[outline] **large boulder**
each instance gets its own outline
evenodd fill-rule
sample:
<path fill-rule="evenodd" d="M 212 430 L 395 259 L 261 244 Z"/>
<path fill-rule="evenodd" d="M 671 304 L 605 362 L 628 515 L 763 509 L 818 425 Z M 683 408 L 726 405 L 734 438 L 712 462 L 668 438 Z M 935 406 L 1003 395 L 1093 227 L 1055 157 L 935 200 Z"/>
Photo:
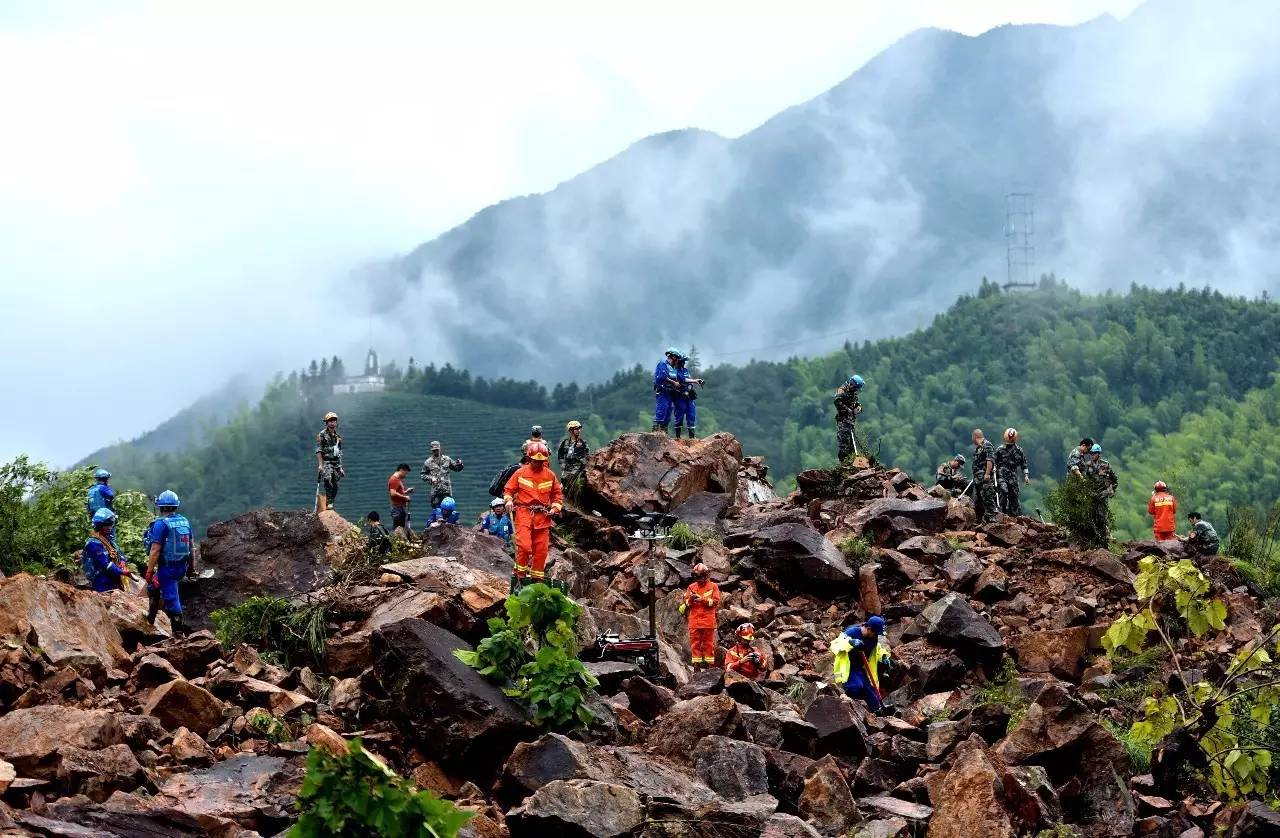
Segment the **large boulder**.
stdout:
<path fill-rule="evenodd" d="M 1078 683 L 1083 671 L 1085 657 L 1088 651 L 1091 629 L 1085 625 L 1071 628 L 1028 632 L 1013 639 L 1012 648 L 1021 670 L 1028 673 L 1051 674 L 1063 679 Z"/>
<path fill-rule="evenodd" d="M 143 712 L 158 719 L 167 730 L 174 731 L 184 726 L 203 737 L 222 722 L 224 704 L 217 697 L 203 688 L 185 680 L 175 680 L 161 685 L 153 690 L 143 707 Z"/>
<path fill-rule="evenodd" d="M 455 764 L 480 777 L 495 773 L 517 742 L 534 734 L 527 712 L 505 695 L 500 688 L 454 657 L 457 650 L 472 650 L 467 643 L 448 631 L 420 619 L 408 619 L 380 628 L 373 633 L 374 673 L 389 699 L 397 721 L 428 757 Z"/>
<path fill-rule="evenodd" d="M 330 568 L 326 547 L 340 538 L 344 522 L 332 511 L 324 513 L 326 520 L 306 510 L 283 511 L 256 508 L 231 520 L 212 524 L 200 544 L 200 565 L 203 570 L 214 570 L 212 578 L 202 579 L 183 594 L 184 618 L 190 626 L 209 627 L 208 616 L 212 611 L 239 603 L 249 596 L 260 595 L 288 596 L 312 590 L 323 582 Z"/>
<path fill-rule="evenodd" d="M 876 544 L 884 544 L 889 541 L 916 534 L 908 532 L 909 526 L 923 532 L 935 532 L 942 529 L 947 512 L 947 501 L 932 497 L 917 500 L 911 500 L 899 498 L 884 498 L 873 501 L 855 512 L 844 524 L 856 533 L 869 535 Z"/>
<path fill-rule="evenodd" d="M 820 696 L 809 705 L 804 719 L 816 729 L 816 749 L 819 754 L 835 754 L 842 757 L 858 759 L 866 756 L 869 750 L 865 707 L 842 693 Z"/>
<path fill-rule="evenodd" d="M 697 440 L 678 441 L 661 434 L 625 434 L 589 456 L 585 470 L 587 506 L 599 508 L 613 516 L 632 511 L 671 512 L 696 493 L 711 492 L 734 496 L 743 453 L 740 444 L 731 434 L 721 433 Z"/>
<path fill-rule="evenodd" d="M 100 595 L 103 599 L 125 647 L 131 648 L 139 644 L 144 644 L 171 638 L 172 632 L 168 616 L 162 611 L 158 613 L 154 624 L 146 619 L 149 605 L 146 597 L 130 592 L 115 590 Z"/>
<path fill-rule="evenodd" d="M 56 777 L 64 788 L 84 795 L 97 802 L 103 802 L 116 790 L 128 791 L 138 787 L 144 779 L 143 770 L 128 745 L 122 743 L 99 750 L 88 750 L 71 746 L 65 746 L 59 750 L 60 761 Z"/>
<path fill-rule="evenodd" d="M 939 793 L 931 797 L 935 808 L 928 827 L 928 838 L 1012 838 L 1018 833 L 1005 807 L 1000 778 L 991 761 L 980 747 L 965 746 L 941 783 Z"/>
<path fill-rule="evenodd" d="M 813 764 L 808 773 L 799 802 L 799 810 L 822 835 L 846 836 L 859 819 L 849 784 L 835 760 L 829 756 Z"/>
<path fill-rule="evenodd" d="M 156 805 L 170 807 L 193 817 L 212 831 L 221 829 L 228 821 L 263 834 L 275 834 L 296 817 L 295 800 L 300 788 L 303 771 L 300 760 L 287 761 L 282 757 L 239 755 L 206 769 L 171 775 L 154 796 Z"/>
<path fill-rule="evenodd" d="M 118 715 L 107 709 L 90 710 L 52 705 L 42 705 L 12 711 L 0 718 L 0 757 L 11 764 L 21 776 L 51 778 L 55 776 L 60 759 L 58 750 L 68 746 L 92 751 L 109 747 L 124 742 L 124 733 Z"/>
<path fill-rule="evenodd" d="M 426 530 L 422 535 L 423 545 L 432 555 L 484 574 L 498 577 L 504 581 L 509 577 L 513 566 L 513 558 L 499 538 L 463 526 L 438 526 Z M 458 584 L 467 587 L 461 575 L 450 579 L 450 584 Z M 432 569 L 426 572 L 439 579 L 440 570 Z"/>
<path fill-rule="evenodd" d="M 925 608 L 907 628 L 902 637 L 906 639 L 926 638 L 936 643 L 982 659 L 997 657 L 1003 652 L 1004 644 L 999 632 L 970 606 L 966 598 L 960 594 L 950 593 L 935 601 Z"/>
<path fill-rule="evenodd" d="M 451 602 L 440 594 L 406 586 L 387 589 L 374 589 L 371 594 L 378 599 L 366 619 L 355 628 L 329 637 L 326 642 L 326 660 L 329 671 L 339 677 L 357 674 L 372 664 L 371 637 L 376 629 L 407 619 L 415 618 L 438 624 L 448 623 L 446 618 Z"/>
<path fill-rule="evenodd" d="M 512 838 L 618 838 L 635 835 L 645 819 L 645 805 L 638 792 L 624 786 L 593 780 L 556 780 L 542 787 L 519 807 L 508 813 L 506 821 Z"/>
<path fill-rule="evenodd" d="M 123 646 L 120 633 L 103 597 L 91 591 L 77 589 L 69 585 L 21 573 L 0 580 L 0 638 L 7 638 L 39 648 L 55 667 L 70 666 L 101 681 L 109 669 L 127 666 L 129 657 Z"/>
<path fill-rule="evenodd" d="M 692 757 L 699 775 L 708 786 L 726 800 L 740 801 L 754 795 L 769 793 L 769 786 L 765 755 L 758 745 L 713 735 L 704 738 L 695 746 Z"/>
<path fill-rule="evenodd" d="M 735 701 L 726 694 L 696 697 L 676 704 L 655 723 L 649 738 L 650 748 L 663 755 L 688 757 L 701 739 L 706 736 L 730 734 L 740 727 L 739 712 Z"/>
<path fill-rule="evenodd" d="M 810 590 L 829 591 L 833 588 L 856 589 L 857 576 L 840 551 L 813 526 L 806 523 L 783 523 L 753 532 L 737 532 L 725 539 L 725 546 L 732 548 L 748 546 L 752 548 L 749 558 L 743 565 L 754 568 L 756 575 L 765 579 L 774 587 L 783 590 Z"/>
<path fill-rule="evenodd" d="M 502 573 L 474 567 L 477 563 L 475 552 L 456 555 L 445 553 L 423 556 L 382 566 L 382 570 L 399 576 L 417 588 L 444 596 L 450 605 L 443 627 L 460 634 L 466 635 L 484 626 L 488 619 L 500 612 L 509 592 L 509 568 L 511 560 L 504 551 L 506 565 L 501 567 Z M 477 535 L 485 535 L 469 530 L 462 530 Z"/>
<path fill-rule="evenodd" d="M 46 804 L 38 815 L 34 810 L 16 811 L 12 813 L 16 823 L 29 831 L 13 834 L 51 836 L 78 836 L 98 838 L 201 838 L 213 834 L 234 838 L 240 830 L 230 824 L 207 827 L 195 818 L 170 807 L 149 804 L 141 798 L 129 795 L 115 795 L 100 805 L 78 797 Z"/>

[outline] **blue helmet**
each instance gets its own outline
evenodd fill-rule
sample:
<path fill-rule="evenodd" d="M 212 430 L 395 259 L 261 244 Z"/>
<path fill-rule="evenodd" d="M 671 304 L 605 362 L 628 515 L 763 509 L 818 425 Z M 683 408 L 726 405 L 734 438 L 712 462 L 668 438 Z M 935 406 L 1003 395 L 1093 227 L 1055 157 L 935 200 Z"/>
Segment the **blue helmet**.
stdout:
<path fill-rule="evenodd" d="M 884 618 L 879 615 L 871 615 L 866 621 L 866 626 L 872 630 L 875 634 L 880 635 L 884 633 L 886 626 Z"/>
<path fill-rule="evenodd" d="M 669 346 L 666 350 L 664 354 L 678 358 L 683 357 L 681 351 L 677 348 L 673 346 Z"/>
<path fill-rule="evenodd" d="M 1091 453 L 1102 453 L 1102 445 L 1094 443 L 1090 449 Z"/>
<path fill-rule="evenodd" d="M 180 506 L 180 501 L 176 493 L 171 490 L 164 490 L 155 500 L 156 507 L 171 507 L 176 508 Z"/>
<path fill-rule="evenodd" d="M 92 517 L 92 525 L 94 529 L 99 529 L 106 524 L 114 524 L 117 519 L 116 514 L 110 509 L 104 507 L 96 511 Z"/>
<path fill-rule="evenodd" d="M 99 481 L 111 479 L 112 474 L 104 468 L 100 468 L 95 471 L 94 476 Z"/>
<path fill-rule="evenodd" d="M 847 383 L 853 385 L 857 389 L 862 389 L 865 385 L 865 381 L 862 376 L 855 374 L 848 378 Z"/>
<path fill-rule="evenodd" d="M 442 500 L 440 508 L 446 512 L 453 512 L 456 508 L 456 501 L 452 496 L 447 496 Z"/>

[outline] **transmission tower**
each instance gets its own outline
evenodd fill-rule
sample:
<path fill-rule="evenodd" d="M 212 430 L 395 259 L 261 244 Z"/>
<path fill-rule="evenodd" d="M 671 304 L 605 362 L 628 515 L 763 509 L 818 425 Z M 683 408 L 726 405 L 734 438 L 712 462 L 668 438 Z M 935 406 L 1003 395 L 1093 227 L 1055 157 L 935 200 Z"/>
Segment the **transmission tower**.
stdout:
<path fill-rule="evenodd" d="M 1029 192 L 1016 192 L 1006 195 L 1006 221 L 1005 230 L 1007 253 L 1007 280 L 1003 287 L 1006 291 L 1015 288 L 1036 286 L 1032 279 L 1032 271 L 1035 260 L 1034 237 L 1034 194 Z"/>

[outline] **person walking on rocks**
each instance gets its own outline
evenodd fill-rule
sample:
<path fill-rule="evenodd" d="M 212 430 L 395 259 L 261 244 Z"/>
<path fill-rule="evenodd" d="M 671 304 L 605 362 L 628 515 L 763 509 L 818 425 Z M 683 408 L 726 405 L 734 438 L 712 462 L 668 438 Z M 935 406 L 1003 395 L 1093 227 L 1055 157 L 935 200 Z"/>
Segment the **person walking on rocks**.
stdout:
<path fill-rule="evenodd" d="M 698 562 L 692 569 L 694 580 L 686 589 L 679 611 L 687 617 L 692 664 L 695 671 L 715 666 L 717 613 L 721 600 L 718 584 L 710 580 L 709 571 L 705 564 Z"/>
<path fill-rule="evenodd" d="M 1024 451 L 1017 443 L 1019 435 L 1016 429 L 1011 427 L 1004 432 L 1004 445 L 995 451 L 995 459 L 1000 511 L 1007 515 L 1016 516 L 1021 515 L 1020 498 L 1020 484 L 1030 482 L 1028 462 Z"/>
<path fill-rule="evenodd" d="M 569 483 L 575 480 L 585 470 L 585 462 L 590 450 L 586 442 L 582 439 L 581 432 L 582 424 L 577 420 L 570 420 L 566 426 L 566 437 L 561 440 L 557 449 L 557 462 L 561 472 L 562 483 Z"/>
<path fill-rule="evenodd" d="M 144 537 L 144 545 L 148 552 L 148 563 L 145 578 L 147 582 L 150 601 L 148 621 L 153 623 L 162 603 L 176 635 L 185 634 L 179 590 L 179 581 L 191 571 L 194 547 L 190 522 L 178 512 L 180 500 L 172 490 L 165 490 L 155 499 L 159 516 L 149 527 Z"/>
<path fill-rule="evenodd" d="M 1206 556 L 1217 555 L 1220 548 L 1220 539 L 1215 529 L 1211 523 L 1204 520 L 1199 512 L 1190 512 L 1186 517 L 1193 527 L 1187 536 L 1181 539 L 1199 555 Z"/>
<path fill-rule="evenodd" d="M 842 687 L 851 698 L 864 701 L 872 712 L 879 712 L 883 705 L 880 685 L 881 677 L 887 670 L 890 658 L 887 645 L 880 642 L 887 626 L 882 616 L 872 615 L 862 624 L 856 624 L 845 629 L 829 646 L 834 656 L 833 667 L 833 681 Z"/>
<path fill-rule="evenodd" d="M 750 623 L 742 623 L 735 632 L 735 644 L 726 651 L 724 657 L 724 670 L 735 672 L 753 681 L 758 680 L 765 673 L 765 663 L 757 651 L 753 648 L 752 643 L 754 639 L 754 626 Z"/>
<path fill-rule="evenodd" d="M 1173 541 L 1176 537 L 1176 526 L 1177 500 L 1169 491 L 1166 483 L 1161 480 L 1154 484 L 1152 493 L 1147 505 L 1148 514 L 1152 516 L 1153 522 L 1153 536 L 1156 541 Z"/>
<path fill-rule="evenodd" d="M 82 553 L 82 568 L 88 581 L 96 592 L 103 592 L 122 589 L 124 577 L 131 576 L 125 557 L 118 549 L 114 532 L 118 519 L 112 510 L 104 507 L 97 510 L 92 517 L 93 533 L 85 543 Z"/>
<path fill-rule="evenodd" d="M 1067 476 L 1083 477 L 1083 470 L 1088 461 L 1091 449 L 1095 443 L 1093 439 L 1085 436 L 1068 455 L 1066 472 Z"/>
<path fill-rule="evenodd" d="M 87 490 L 86 510 L 91 523 L 95 514 L 101 509 L 113 510 L 115 491 L 109 484 L 112 474 L 105 469 L 99 468 L 94 473 L 95 483 Z"/>
<path fill-rule="evenodd" d="M 674 401 L 679 392 L 680 385 L 677 364 L 682 352 L 674 347 L 669 347 L 655 369 L 653 384 L 655 396 L 655 411 L 652 431 L 667 433 L 674 407 Z"/>
<path fill-rule="evenodd" d="M 697 393 L 694 385 L 700 386 L 706 382 L 700 378 L 692 378 L 687 365 L 689 358 L 687 354 L 681 353 L 676 361 L 678 386 L 673 403 L 675 418 L 675 438 L 681 438 L 683 426 L 687 425 L 689 439 L 696 438 L 697 411 L 696 406 Z"/>
<path fill-rule="evenodd" d="M 455 459 L 443 454 L 441 442 L 433 440 L 430 444 L 431 454 L 424 462 L 420 472 L 421 479 L 432 487 L 431 504 L 433 509 L 439 506 L 445 497 L 451 496 L 453 492 L 451 473 L 463 471 L 464 464 L 461 458 Z"/>
<path fill-rule="evenodd" d="M 316 513 L 323 512 L 331 507 L 338 493 L 339 484 L 345 473 L 342 464 L 342 450 L 343 438 L 338 432 L 338 415 L 331 411 L 324 415 L 325 428 L 317 434 L 315 453 L 316 457 L 317 473 Z"/>
<path fill-rule="evenodd" d="M 860 392 L 865 387 L 865 381 L 861 375 L 851 375 L 837 390 L 833 399 L 836 410 L 835 420 L 838 452 L 838 460 L 843 463 L 856 452 L 855 436 L 857 416 L 861 413 Z"/>
<path fill-rule="evenodd" d="M 548 466 L 549 450 L 544 443 L 539 442 L 528 447 L 526 455 L 530 460 L 512 474 L 504 488 L 504 502 L 507 513 L 515 518 L 516 550 L 512 583 L 513 591 L 528 581 L 543 582 L 550 543 L 550 536 L 554 523 L 553 517 L 559 515 L 562 509 L 563 495 L 560 481 Z"/>
<path fill-rule="evenodd" d="M 976 517 L 979 522 L 986 523 L 993 521 L 997 513 L 997 504 L 995 478 L 995 451 L 991 443 L 986 439 L 983 430 L 975 428 L 972 433 L 972 441 L 974 445 L 974 457 L 972 471 Z"/>
<path fill-rule="evenodd" d="M 948 490 L 953 496 L 959 496 L 965 489 L 968 482 L 963 475 L 963 468 L 967 461 L 963 454 L 956 454 L 952 459 L 939 465 L 935 474 L 935 483 Z"/>

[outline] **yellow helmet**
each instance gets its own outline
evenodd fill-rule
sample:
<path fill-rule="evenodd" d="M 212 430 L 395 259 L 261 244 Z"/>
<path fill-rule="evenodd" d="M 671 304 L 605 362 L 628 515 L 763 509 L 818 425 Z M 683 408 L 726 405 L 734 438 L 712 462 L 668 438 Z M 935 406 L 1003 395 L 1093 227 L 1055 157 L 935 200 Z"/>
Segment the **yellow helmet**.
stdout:
<path fill-rule="evenodd" d="M 581 429 L 583 424 L 577 420 L 570 420 L 566 426 L 566 430 Z"/>
<path fill-rule="evenodd" d="M 340 417 L 335 412 L 329 411 L 324 416 L 324 421 L 326 422 L 330 420 L 336 420 Z"/>

